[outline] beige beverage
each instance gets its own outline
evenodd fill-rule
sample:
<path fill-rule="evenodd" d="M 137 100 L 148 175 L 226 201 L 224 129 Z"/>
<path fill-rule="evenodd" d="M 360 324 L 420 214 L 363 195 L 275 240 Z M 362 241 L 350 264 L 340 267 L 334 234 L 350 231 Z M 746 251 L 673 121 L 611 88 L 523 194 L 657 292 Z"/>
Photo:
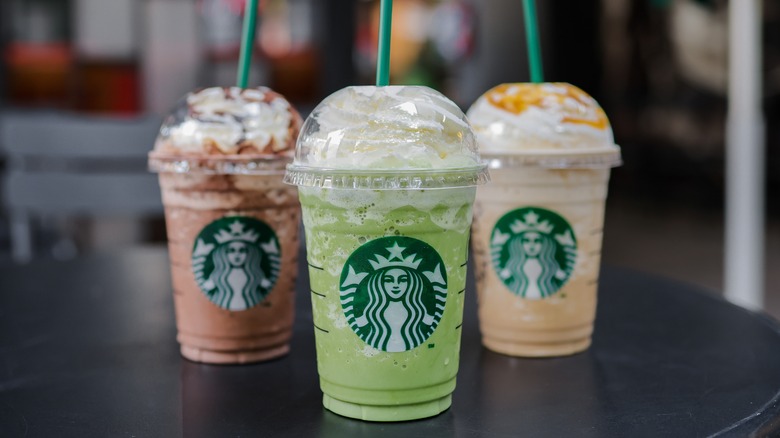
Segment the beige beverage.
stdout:
<path fill-rule="evenodd" d="M 154 151 L 150 153 L 150 169 L 158 172 L 165 211 L 177 327 L 182 356 L 193 361 L 209 363 L 247 363 L 271 359 L 288 353 L 294 314 L 294 285 L 297 272 L 299 208 L 297 190 L 281 182 L 285 166 L 289 163 L 301 122 L 300 117 L 284 98 L 267 89 L 209 88 L 187 96 L 163 124 Z"/>
<path fill-rule="evenodd" d="M 492 183 L 478 188 L 472 239 L 476 271 L 480 326 L 484 347 L 511 356 L 538 357 L 569 355 L 585 350 L 590 345 L 596 309 L 605 205 L 610 168 L 620 163 L 620 150 L 614 143 L 609 122 L 598 104 L 584 92 L 568 84 L 549 83 L 545 84 L 505 84 L 488 91 L 473 105 L 468 114 L 478 136 L 483 153 L 491 168 Z"/>

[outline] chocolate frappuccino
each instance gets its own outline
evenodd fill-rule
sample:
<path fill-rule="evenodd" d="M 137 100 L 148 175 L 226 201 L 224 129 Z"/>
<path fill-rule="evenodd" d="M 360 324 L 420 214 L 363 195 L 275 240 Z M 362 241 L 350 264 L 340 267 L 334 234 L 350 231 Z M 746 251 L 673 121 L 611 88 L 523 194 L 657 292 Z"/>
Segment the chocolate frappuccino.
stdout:
<path fill-rule="evenodd" d="M 266 360 L 288 353 L 293 321 L 294 285 L 297 272 L 298 236 L 300 212 L 296 189 L 282 183 L 284 168 L 291 161 L 301 119 L 296 110 L 280 95 L 264 87 L 248 89 L 215 87 L 188 94 L 163 123 L 154 149 L 149 155 L 150 170 L 158 172 L 166 218 L 178 335 L 182 356 L 193 361 L 211 363 L 244 363 Z"/>

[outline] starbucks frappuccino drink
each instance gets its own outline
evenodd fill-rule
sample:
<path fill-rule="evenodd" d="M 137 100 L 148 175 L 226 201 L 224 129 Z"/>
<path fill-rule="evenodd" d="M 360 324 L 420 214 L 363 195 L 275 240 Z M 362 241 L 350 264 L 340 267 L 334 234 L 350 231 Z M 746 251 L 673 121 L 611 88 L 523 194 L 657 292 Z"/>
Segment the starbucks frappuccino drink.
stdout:
<path fill-rule="evenodd" d="M 293 321 L 294 286 L 297 270 L 299 207 L 296 190 L 282 182 L 284 168 L 291 160 L 301 121 L 300 116 L 283 97 L 266 88 L 242 89 L 234 87 L 207 89 L 187 95 L 164 122 L 154 149 L 149 156 L 150 168 L 159 174 L 167 228 L 178 336 L 182 356 L 193 361 L 211 363 L 245 363 L 270 359 L 288 353 Z"/>
<path fill-rule="evenodd" d="M 318 364 L 324 407 L 340 415 L 372 421 L 401 421 L 433 416 L 449 408 L 458 368 L 469 236 L 476 185 L 486 180 L 485 166 L 481 164 L 471 129 L 458 107 L 439 93 L 424 87 L 349 87 L 326 98 L 307 119 L 298 142 L 295 163 L 288 168 L 286 180 L 299 186 L 306 240 Z"/>
<path fill-rule="evenodd" d="M 590 345 L 596 308 L 605 205 L 610 169 L 620 163 L 620 149 L 615 145 L 608 118 L 595 100 L 578 88 L 564 83 L 505 84 L 488 91 L 467 112 L 491 170 L 492 183 L 479 189 L 475 206 L 473 241 L 477 282 L 480 326 L 484 345 L 491 350 L 508 355 L 535 357 L 568 355 L 584 350 Z"/>

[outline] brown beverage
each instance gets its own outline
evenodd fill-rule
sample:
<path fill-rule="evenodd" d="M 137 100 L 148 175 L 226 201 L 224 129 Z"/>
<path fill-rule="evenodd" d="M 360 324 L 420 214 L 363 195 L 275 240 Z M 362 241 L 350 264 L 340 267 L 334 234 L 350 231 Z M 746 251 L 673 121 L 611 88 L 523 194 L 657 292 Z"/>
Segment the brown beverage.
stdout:
<path fill-rule="evenodd" d="M 150 169 L 159 172 L 168 236 L 178 336 L 182 356 L 193 361 L 211 363 L 249 363 L 274 358 L 288 353 L 293 322 L 294 286 L 297 270 L 299 207 L 296 190 L 282 183 L 284 168 L 290 160 L 302 119 L 284 98 L 268 89 L 210 88 L 187 96 L 163 124 L 154 150 L 150 155 Z"/>

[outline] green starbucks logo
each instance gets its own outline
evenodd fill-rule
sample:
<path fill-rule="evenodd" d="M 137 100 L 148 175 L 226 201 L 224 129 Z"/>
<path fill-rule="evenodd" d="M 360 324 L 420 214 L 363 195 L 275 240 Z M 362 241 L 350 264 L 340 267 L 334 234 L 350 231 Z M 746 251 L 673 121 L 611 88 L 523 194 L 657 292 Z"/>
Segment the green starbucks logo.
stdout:
<path fill-rule="evenodd" d="M 433 333 L 441 320 L 447 300 L 447 280 L 445 266 L 440 256 L 433 247 L 422 241 L 407 236 L 379 238 L 366 243 L 352 253 L 344 267 L 340 279 L 340 294 L 342 309 L 352 330 L 365 342 L 376 349 L 388 352 L 401 352 L 411 350 L 426 341 Z"/>
<path fill-rule="evenodd" d="M 527 299 L 542 299 L 554 295 L 568 281 L 575 265 L 577 254 L 577 243 L 572 227 L 563 217 L 552 211 L 536 207 L 524 207 L 505 214 L 496 224 L 493 230 L 490 243 L 493 266 L 499 277 L 512 293 Z"/>
<path fill-rule="evenodd" d="M 277 280 L 280 271 L 281 257 L 279 243 L 276 235 L 270 227 L 262 221 L 250 217 L 233 216 L 220 218 L 206 226 L 198 235 L 192 253 L 192 266 L 196 281 L 201 290 L 208 299 L 221 308 L 233 311 L 246 310 L 259 304 L 270 292 Z"/>

